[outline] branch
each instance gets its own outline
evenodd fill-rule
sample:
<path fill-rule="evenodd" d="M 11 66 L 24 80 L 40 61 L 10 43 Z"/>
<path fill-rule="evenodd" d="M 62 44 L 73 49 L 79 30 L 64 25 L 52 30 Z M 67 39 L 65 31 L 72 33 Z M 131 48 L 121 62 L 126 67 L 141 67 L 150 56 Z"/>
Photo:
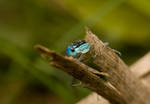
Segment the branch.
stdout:
<path fill-rule="evenodd" d="M 108 75 L 107 80 L 108 78 L 109 83 L 106 83 L 95 74 L 94 69 L 70 57 L 66 57 L 61 55 L 42 46 L 38 45 L 36 47 L 40 52 L 45 54 L 49 56 L 51 56 L 51 64 L 55 67 L 59 68 L 71 75 L 77 79 L 81 80 L 84 84 L 83 88 L 84 87 L 91 89 L 91 90 L 96 92 L 108 100 L 113 104 L 149 104 L 150 100 L 150 92 L 146 86 L 144 86 L 142 82 L 137 79 L 137 78 L 129 69 L 124 63 L 114 52 L 111 48 L 107 47 L 103 50 L 103 46 L 104 46 L 103 42 L 98 39 L 95 35 L 88 30 L 87 29 L 86 41 L 91 45 L 90 54 L 93 58 L 94 59 L 94 63 L 102 69 L 102 71 Z M 94 56 L 93 56 L 93 52 L 96 55 Z"/>
<path fill-rule="evenodd" d="M 133 73 L 135 73 L 136 76 L 141 79 L 145 77 L 150 71 L 150 52 L 148 53 L 143 57 L 132 65 L 130 68 Z"/>
<path fill-rule="evenodd" d="M 138 80 L 142 80 L 144 83 L 145 84 L 149 86 L 150 86 L 150 64 L 149 65 L 150 61 L 150 52 L 136 62 L 131 66 L 130 65 L 130 70 L 140 79 Z M 93 100 L 98 98 L 96 97 L 99 96 L 95 93 L 93 93 L 87 96 L 87 97 L 82 99 L 82 100 L 77 103 L 78 104 L 110 104 L 109 102 L 100 96 L 99 95 L 100 100 Z"/>
<path fill-rule="evenodd" d="M 63 56 L 40 45 L 38 45 L 34 47 L 38 50 L 43 54 L 45 54 L 51 57 L 51 65 L 60 69 L 61 69 L 70 75 L 71 75 L 77 79 L 83 82 L 83 87 L 89 88 L 91 90 L 98 93 L 99 94 L 107 99 L 114 104 L 125 104 L 125 101 L 121 95 L 111 86 L 103 80 L 98 77 L 95 73 L 95 69 L 93 69 L 90 67 L 75 59 L 71 57 L 69 57 Z"/>
<path fill-rule="evenodd" d="M 128 104 L 149 104 L 150 102 L 150 92 L 146 85 L 145 87 L 142 82 L 137 79 L 137 78 L 131 71 L 128 67 L 114 52 L 110 47 L 107 47 L 103 50 L 103 49 L 104 45 L 102 41 L 97 38 L 91 31 L 87 29 L 86 32 L 86 36 L 85 40 L 91 45 L 91 51 L 90 49 L 91 56 L 94 52 L 96 57 L 93 57 L 94 61 L 95 64 L 101 68 L 101 70 L 109 75 L 108 80 L 124 97 Z M 102 50 L 104 51 L 102 53 L 101 50 Z"/>

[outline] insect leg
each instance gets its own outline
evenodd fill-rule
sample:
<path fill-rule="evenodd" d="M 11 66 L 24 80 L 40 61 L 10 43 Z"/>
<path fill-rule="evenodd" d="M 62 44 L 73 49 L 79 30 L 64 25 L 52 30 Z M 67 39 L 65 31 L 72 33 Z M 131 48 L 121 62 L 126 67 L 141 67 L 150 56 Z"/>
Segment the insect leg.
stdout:
<path fill-rule="evenodd" d="M 114 49 L 112 50 L 120 56 L 122 55 L 121 52 L 120 52 L 117 50 Z"/>

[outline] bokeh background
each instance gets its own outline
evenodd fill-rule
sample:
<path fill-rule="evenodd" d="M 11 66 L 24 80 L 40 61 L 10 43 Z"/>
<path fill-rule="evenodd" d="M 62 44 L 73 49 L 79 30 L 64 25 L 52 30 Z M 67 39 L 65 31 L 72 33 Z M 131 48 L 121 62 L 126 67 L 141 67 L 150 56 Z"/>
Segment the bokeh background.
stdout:
<path fill-rule="evenodd" d="M 33 48 L 35 44 L 41 44 L 46 46 L 60 53 L 64 52 L 66 47 L 71 41 L 79 39 L 83 39 L 85 35 L 85 26 L 87 26 L 101 39 L 105 42 L 109 42 L 111 47 L 120 51 L 122 54 L 121 58 L 129 65 L 130 65 L 145 54 L 150 50 L 150 0 L 0 0 L 0 104 L 73 104 L 89 94 L 91 92 L 89 90 L 82 88 L 77 88 L 71 87 L 71 80 L 72 78 L 63 72 L 50 66 L 48 61 L 42 59 L 37 51 Z"/>

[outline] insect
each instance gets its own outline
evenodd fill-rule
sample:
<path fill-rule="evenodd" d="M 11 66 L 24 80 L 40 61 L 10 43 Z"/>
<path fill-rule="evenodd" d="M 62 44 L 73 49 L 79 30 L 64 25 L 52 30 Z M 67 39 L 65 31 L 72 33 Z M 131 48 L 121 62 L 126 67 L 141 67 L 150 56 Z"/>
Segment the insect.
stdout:
<path fill-rule="evenodd" d="M 69 56 L 73 56 L 73 57 L 86 53 L 90 50 L 90 46 L 89 43 L 88 43 L 84 40 L 78 40 L 73 42 L 69 45 L 68 46 L 66 52 Z"/>
<path fill-rule="evenodd" d="M 100 70 L 100 69 L 97 65 L 93 63 L 93 58 L 91 57 L 92 56 L 84 53 L 88 53 L 90 49 L 90 44 L 88 43 L 84 40 L 78 40 L 73 42 L 69 45 L 68 46 L 66 50 L 66 52 L 68 55 L 78 59 L 80 61 L 93 68 L 98 70 L 99 72 Z M 104 80 L 106 80 L 105 76 L 100 72 L 100 74 L 99 74 L 92 72 L 95 74 L 99 77 L 103 79 Z M 75 84 L 76 79 L 73 79 L 72 84 L 72 86 L 77 86 L 81 85 L 81 81 L 79 84 Z"/>

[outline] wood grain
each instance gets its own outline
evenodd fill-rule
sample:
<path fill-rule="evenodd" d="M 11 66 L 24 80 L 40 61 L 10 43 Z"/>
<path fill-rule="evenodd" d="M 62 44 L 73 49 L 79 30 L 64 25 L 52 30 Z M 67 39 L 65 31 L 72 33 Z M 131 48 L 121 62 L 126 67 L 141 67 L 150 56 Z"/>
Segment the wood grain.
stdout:
<path fill-rule="evenodd" d="M 50 60 L 51 65 L 60 69 L 71 75 L 82 82 L 82 87 L 86 87 L 102 96 L 101 98 L 103 97 L 113 104 L 149 104 L 150 102 L 150 91 L 147 86 L 142 83 L 138 78 L 130 69 L 118 56 L 110 47 L 105 47 L 104 49 L 104 43 L 95 36 L 91 31 L 87 29 L 86 32 L 86 40 L 91 46 L 90 52 L 89 53 L 92 57 L 94 61 L 93 61 L 100 69 L 101 67 L 101 71 L 107 75 L 107 78 L 108 82 L 106 82 L 100 78 L 97 74 L 97 73 L 101 74 L 101 73 L 79 61 L 71 57 L 69 57 L 63 56 L 40 45 L 37 45 L 35 48 L 41 52 L 41 53 L 51 57 L 51 62 Z"/>
<path fill-rule="evenodd" d="M 150 89 L 150 52 L 148 52 L 148 53 L 132 65 L 131 64 L 130 69 L 134 74 L 135 72 L 135 74 L 138 78 L 138 79 L 143 81 L 145 85 L 146 84 Z M 107 100 L 97 94 L 95 93 L 93 93 L 84 98 L 80 101 L 76 104 L 110 104 Z M 101 99 L 96 99 L 98 98 L 98 95 L 100 98 Z"/>
<path fill-rule="evenodd" d="M 136 76 L 128 67 L 118 56 L 110 47 L 105 47 L 107 48 L 103 49 L 104 45 L 104 43 L 100 40 L 99 40 L 97 36 L 93 34 L 90 30 L 87 29 L 86 31 L 86 35 L 85 40 L 91 45 L 91 49 L 90 52 L 92 57 L 92 53 L 95 53 L 95 56 L 93 57 L 94 61 L 95 64 L 101 68 L 101 70 L 109 75 L 108 79 L 111 84 L 123 95 L 125 100 L 126 100 L 128 104 L 149 104 L 150 102 L 150 91 L 147 86 L 144 85 Z M 104 51 L 102 53 L 101 50 L 103 50 Z"/>

